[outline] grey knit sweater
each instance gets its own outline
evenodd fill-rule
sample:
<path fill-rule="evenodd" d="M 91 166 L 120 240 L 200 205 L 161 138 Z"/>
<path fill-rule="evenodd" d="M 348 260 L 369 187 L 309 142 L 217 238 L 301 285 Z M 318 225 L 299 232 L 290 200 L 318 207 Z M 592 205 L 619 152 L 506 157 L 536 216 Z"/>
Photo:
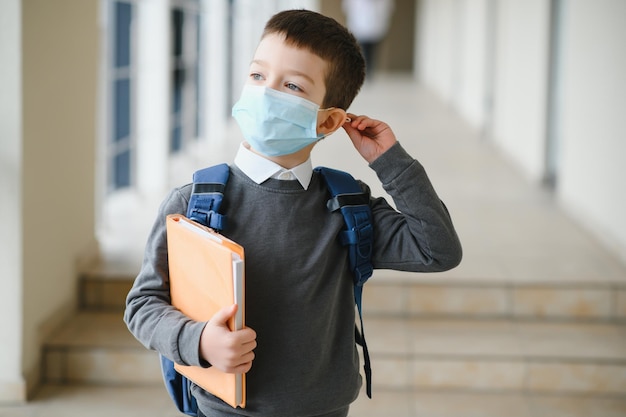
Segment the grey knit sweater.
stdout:
<path fill-rule="evenodd" d="M 233 165 L 222 208 L 229 220 L 223 234 L 245 246 L 246 255 L 246 325 L 258 332 L 253 367 L 247 375 L 247 408 L 234 410 L 198 387 L 193 391 L 204 414 L 219 416 L 237 415 L 287 417 L 323 415 L 344 408 L 357 398 L 360 386 L 359 363 L 354 337 L 355 318 L 352 276 L 348 268 L 347 250 L 338 242 L 338 234 L 345 223 L 340 213 L 329 213 L 325 207 L 329 192 L 319 174 L 314 174 L 308 190 L 303 190 L 297 181 L 269 180 L 258 186 Z M 370 165 L 395 203 L 397 212 L 382 198 L 371 198 L 375 235 L 373 262 L 375 268 L 422 272 L 447 270 L 456 266 L 461 260 L 461 247 L 448 213 L 436 194 L 422 166 L 397 144 Z M 142 268 L 128 296 L 124 319 L 130 330 L 141 343 L 178 363 L 208 367 L 199 357 L 199 338 L 205 323 L 191 321 L 170 305 L 165 218 L 168 213 L 186 213 L 191 187 L 186 185 L 171 192 L 162 204 L 147 243 Z"/>

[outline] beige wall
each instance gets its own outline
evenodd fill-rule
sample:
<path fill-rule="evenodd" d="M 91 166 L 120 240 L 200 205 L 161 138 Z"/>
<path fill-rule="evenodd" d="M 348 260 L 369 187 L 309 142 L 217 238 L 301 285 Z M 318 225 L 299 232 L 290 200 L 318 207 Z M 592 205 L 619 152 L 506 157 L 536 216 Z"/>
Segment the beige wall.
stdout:
<path fill-rule="evenodd" d="M 97 63 L 99 42 L 98 23 L 99 0 L 23 0 L 22 5 L 21 43 L 18 30 L 11 39 L 9 47 L 3 44 L 2 51 L 21 46 L 22 62 L 21 91 L 12 91 L 13 104 L 19 108 L 21 100 L 21 115 L 14 111 L 18 121 L 21 116 L 21 126 L 14 126 L 11 138 L 12 153 L 2 149 L 2 168 L 10 167 L 9 184 L 2 183 L 2 191 L 10 190 L 1 200 L 11 202 L 8 210 L 17 224 L 9 228 L 10 236 L 2 235 L 2 253 L 9 247 L 11 256 L 3 267 L 10 272 L 12 294 L 4 293 L 3 298 L 14 300 L 21 306 L 21 314 L 12 314 L 10 320 L 3 318 L 2 327 L 10 327 L 7 322 L 16 323 L 10 328 L 12 336 L 21 336 L 21 354 L 17 356 L 13 346 L 6 347 L 4 333 L 0 357 L 17 363 L 29 386 L 37 384 L 40 367 L 41 342 L 75 308 L 77 291 L 77 261 L 83 255 L 95 253 L 94 220 L 94 172 L 96 117 Z M 0 382 L 15 379 L 14 370 L 0 366 Z M 14 119 L 2 112 L 2 125 Z M 15 400 L 23 399 L 21 394 L 15 393 Z M 13 65 L 18 56 L 13 53 Z M 7 220 L 3 215 L 3 227 Z"/>
<path fill-rule="evenodd" d="M 381 45 L 380 56 L 380 70 L 392 72 L 405 72 L 409 73 L 413 72 L 414 59 L 415 27 L 415 17 L 418 0 L 395 0 L 395 7 L 388 35 Z"/>

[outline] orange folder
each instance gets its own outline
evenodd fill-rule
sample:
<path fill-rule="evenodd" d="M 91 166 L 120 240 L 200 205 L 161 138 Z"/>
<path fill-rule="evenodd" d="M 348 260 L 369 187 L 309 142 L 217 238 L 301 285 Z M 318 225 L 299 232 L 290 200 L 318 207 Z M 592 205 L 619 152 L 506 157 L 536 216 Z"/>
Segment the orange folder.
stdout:
<path fill-rule="evenodd" d="M 240 329 L 245 326 L 244 301 L 244 252 L 243 247 L 208 228 L 181 215 L 167 215 L 166 221 L 171 303 L 190 318 L 199 321 L 207 321 L 219 310 L 234 303 L 238 305 L 236 316 L 228 323 L 231 330 Z M 176 370 L 207 391 L 220 398 L 233 407 L 245 407 L 245 374 L 235 374 L 225 373 L 213 367 L 205 368 L 175 364 Z"/>

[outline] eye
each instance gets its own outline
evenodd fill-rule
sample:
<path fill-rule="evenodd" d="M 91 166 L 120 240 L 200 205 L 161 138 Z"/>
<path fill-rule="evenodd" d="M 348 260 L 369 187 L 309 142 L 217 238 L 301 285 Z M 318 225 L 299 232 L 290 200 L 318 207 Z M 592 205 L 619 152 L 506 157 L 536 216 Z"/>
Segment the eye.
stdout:
<path fill-rule="evenodd" d="M 255 81 L 259 81 L 263 80 L 263 76 L 261 74 L 257 73 L 251 73 L 250 76 L 251 79 Z"/>
<path fill-rule="evenodd" d="M 294 91 L 299 92 L 303 92 L 303 91 L 300 87 L 295 84 L 291 83 L 286 83 L 285 86 L 286 87 L 291 90 Z"/>

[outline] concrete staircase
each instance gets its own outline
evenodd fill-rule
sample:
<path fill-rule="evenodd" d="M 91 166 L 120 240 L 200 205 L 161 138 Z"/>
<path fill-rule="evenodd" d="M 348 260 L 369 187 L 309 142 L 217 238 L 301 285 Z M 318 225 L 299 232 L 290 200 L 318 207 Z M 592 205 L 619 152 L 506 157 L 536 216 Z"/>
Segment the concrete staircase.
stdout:
<path fill-rule="evenodd" d="M 466 279 L 461 281 L 449 274 L 426 275 L 378 271 L 366 287 L 364 302 L 366 330 L 372 358 L 375 392 L 396 391 L 449 390 L 475 392 L 545 393 L 626 396 L 626 290 L 618 286 L 602 286 L 579 283 L 572 285 L 553 283 L 531 284 L 489 283 Z M 47 383 L 111 385 L 161 385 L 157 355 L 141 346 L 130 334 L 122 321 L 124 298 L 132 283 L 133 274 L 109 265 L 86 274 L 81 279 L 81 311 L 44 345 L 44 378 Z"/>

